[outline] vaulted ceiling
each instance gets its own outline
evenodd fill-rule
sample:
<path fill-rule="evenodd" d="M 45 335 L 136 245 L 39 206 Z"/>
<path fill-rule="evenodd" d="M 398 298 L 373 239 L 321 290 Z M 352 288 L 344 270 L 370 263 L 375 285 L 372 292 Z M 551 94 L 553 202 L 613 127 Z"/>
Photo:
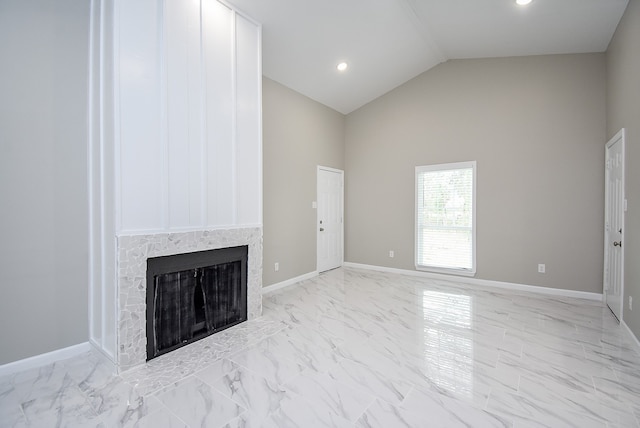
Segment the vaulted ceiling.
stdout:
<path fill-rule="evenodd" d="M 605 52 L 629 0 L 534 0 L 527 6 L 519 6 L 512 0 L 229 0 L 233 5 L 263 25 L 263 75 L 342 113 L 347 114 L 421 73 L 448 59 L 497 57 L 550 54 Z M 335 66 L 342 61 L 349 63 L 347 71 L 339 72 Z"/>

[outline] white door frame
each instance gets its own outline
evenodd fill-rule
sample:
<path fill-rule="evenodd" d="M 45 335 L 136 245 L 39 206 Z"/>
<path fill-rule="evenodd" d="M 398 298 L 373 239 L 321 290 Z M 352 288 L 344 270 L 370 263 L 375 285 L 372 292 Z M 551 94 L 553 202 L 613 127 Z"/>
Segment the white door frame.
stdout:
<path fill-rule="evenodd" d="M 611 249 L 611 236 L 609 212 L 610 197 L 609 190 L 609 149 L 616 143 L 620 142 L 621 146 L 622 189 L 623 201 L 621 225 L 622 232 L 619 237 L 622 243 L 620 250 L 620 271 L 620 306 L 619 321 L 621 322 L 623 318 L 624 308 L 624 270 L 625 232 L 625 216 L 626 208 L 625 177 L 625 130 L 623 127 L 618 133 L 607 142 L 605 150 L 605 158 L 606 162 L 605 175 L 605 230 L 604 239 L 603 300 L 608 307 L 607 299 L 609 260 L 608 256 Z"/>
<path fill-rule="evenodd" d="M 317 207 L 316 214 L 316 270 L 321 273 L 320 260 L 320 215 L 321 211 L 319 194 L 320 196 L 320 180 L 319 178 L 321 171 L 326 171 L 340 174 L 342 186 L 341 187 L 341 193 L 340 197 L 341 201 L 340 208 L 340 216 L 341 220 L 340 227 L 340 243 L 339 241 L 341 255 L 340 266 L 342 266 L 344 262 L 344 171 L 339 169 L 317 165 L 316 194 Z M 328 269 L 324 269 L 321 271 L 330 270 Z"/>

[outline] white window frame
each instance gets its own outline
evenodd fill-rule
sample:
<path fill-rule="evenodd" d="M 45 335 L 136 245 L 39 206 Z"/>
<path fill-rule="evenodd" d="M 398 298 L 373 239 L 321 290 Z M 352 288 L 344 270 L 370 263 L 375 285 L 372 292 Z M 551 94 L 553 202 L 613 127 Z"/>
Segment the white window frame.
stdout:
<path fill-rule="evenodd" d="M 415 204 L 414 213 L 415 217 L 414 244 L 414 261 L 416 270 L 438 273 L 450 274 L 464 276 L 475 276 L 476 272 L 476 216 L 477 208 L 476 199 L 477 177 L 477 166 L 476 161 L 461 162 L 421 166 L 415 166 L 415 188 L 414 192 L 415 198 Z M 472 168 L 472 231 L 472 269 L 462 269 L 420 265 L 418 262 L 418 236 L 419 230 L 418 199 L 418 178 L 420 173 L 446 170 Z"/>

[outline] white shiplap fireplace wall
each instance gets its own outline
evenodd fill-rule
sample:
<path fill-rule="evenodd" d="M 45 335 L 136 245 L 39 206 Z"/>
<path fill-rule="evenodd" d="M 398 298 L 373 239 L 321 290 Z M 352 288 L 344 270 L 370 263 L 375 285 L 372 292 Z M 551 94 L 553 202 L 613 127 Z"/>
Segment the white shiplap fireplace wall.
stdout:
<path fill-rule="evenodd" d="M 144 363 L 146 359 L 145 303 L 146 283 L 146 261 L 148 257 L 243 245 L 249 245 L 248 300 L 248 318 L 261 315 L 262 225 L 261 67 L 261 26 L 217 0 L 91 0 L 89 132 L 90 224 L 90 341 L 121 371 Z"/>

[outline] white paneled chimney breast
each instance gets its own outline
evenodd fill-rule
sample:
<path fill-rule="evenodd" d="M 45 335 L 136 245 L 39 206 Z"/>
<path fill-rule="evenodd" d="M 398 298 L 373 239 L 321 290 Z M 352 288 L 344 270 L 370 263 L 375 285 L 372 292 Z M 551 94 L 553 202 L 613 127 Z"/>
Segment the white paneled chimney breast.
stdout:
<path fill-rule="evenodd" d="M 148 257 L 244 245 L 249 246 L 248 319 L 261 315 L 262 223 L 261 49 L 261 27 L 250 18 L 215 0 L 92 0 L 89 104 L 90 234 L 90 337 L 93 344 L 122 371 L 146 362 L 145 308 L 144 293 L 146 289 L 144 266 Z"/>

